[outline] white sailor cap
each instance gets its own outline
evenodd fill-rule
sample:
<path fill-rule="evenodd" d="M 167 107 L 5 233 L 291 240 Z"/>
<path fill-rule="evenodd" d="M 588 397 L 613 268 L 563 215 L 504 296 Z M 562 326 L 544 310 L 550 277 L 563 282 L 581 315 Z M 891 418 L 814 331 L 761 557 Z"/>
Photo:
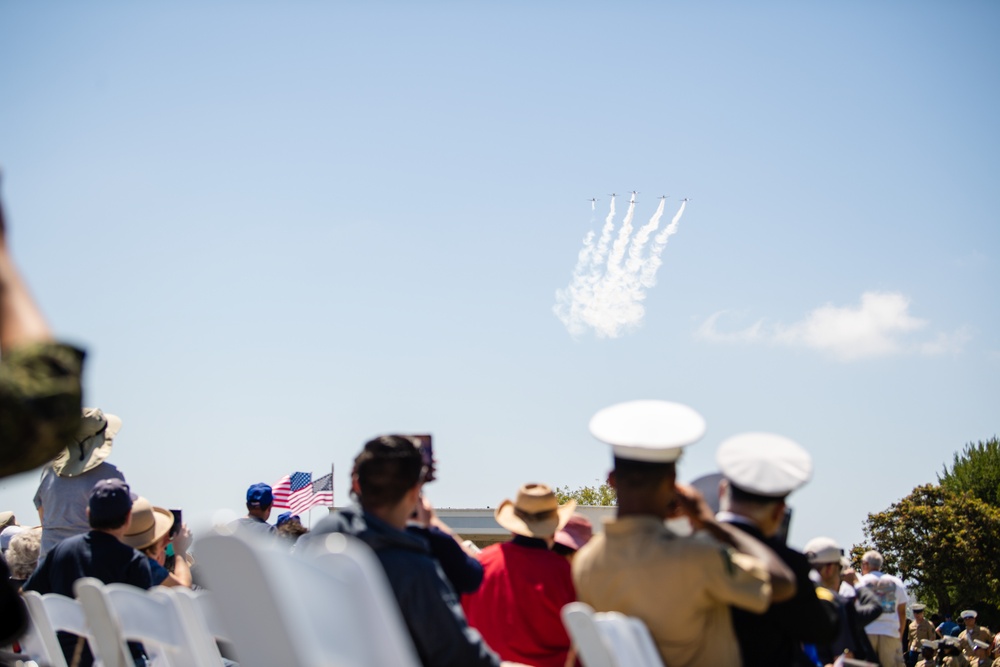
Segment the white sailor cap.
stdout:
<path fill-rule="evenodd" d="M 785 437 L 768 433 L 744 433 L 729 438 L 720 445 L 716 455 L 716 460 L 723 475 L 736 487 L 743 491 L 765 497 L 782 498 L 808 481 L 812 474 L 812 461 L 810 455 L 797 443 Z"/>
<path fill-rule="evenodd" d="M 923 647 L 932 649 L 937 650 L 939 642 L 935 640 L 923 639 L 921 642 Z"/>
<path fill-rule="evenodd" d="M 990 644 L 978 639 L 974 639 L 973 642 L 975 648 L 987 650 L 990 648 Z"/>
<path fill-rule="evenodd" d="M 965 610 L 960 613 L 960 618 L 964 619 L 967 618 L 976 618 L 978 614 L 973 610 Z"/>
<path fill-rule="evenodd" d="M 663 463 L 675 462 L 680 456 L 683 448 L 699 440 L 705 434 L 706 426 L 704 418 L 692 408 L 682 404 L 660 400 L 636 400 L 613 405 L 597 412 L 590 421 L 589 430 L 596 439 L 612 446 L 614 457 L 630 460 Z"/>

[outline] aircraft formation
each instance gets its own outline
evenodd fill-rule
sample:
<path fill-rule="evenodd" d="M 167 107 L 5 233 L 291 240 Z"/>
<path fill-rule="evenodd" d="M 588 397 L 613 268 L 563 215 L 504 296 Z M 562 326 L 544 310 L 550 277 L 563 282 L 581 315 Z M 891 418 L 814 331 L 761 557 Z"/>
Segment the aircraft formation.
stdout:
<path fill-rule="evenodd" d="M 635 198 L 639 193 L 639 191 L 631 191 L 630 203 L 637 203 Z M 591 198 L 587 200 L 592 204 L 592 209 L 596 206 L 596 202 L 600 200 L 596 198 Z M 669 195 L 662 195 L 657 199 L 664 200 L 669 197 Z M 615 198 L 618 196 L 617 193 L 609 193 L 609 197 Z M 685 202 L 690 201 L 690 198 L 686 197 L 680 201 Z"/>

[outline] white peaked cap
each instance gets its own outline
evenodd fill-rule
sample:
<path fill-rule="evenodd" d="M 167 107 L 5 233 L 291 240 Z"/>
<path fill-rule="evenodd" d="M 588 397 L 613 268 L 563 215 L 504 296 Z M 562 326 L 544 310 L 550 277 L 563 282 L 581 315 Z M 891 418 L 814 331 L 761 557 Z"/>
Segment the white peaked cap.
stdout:
<path fill-rule="evenodd" d="M 661 400 L 636 400 L 613 405 L 597 412 L 590 421 L 589 430 L 596 439 L 612 446 L 615 457 L 629 460 L 664 463 L 675 462 L 680 456 L 683 448 L 699 440 L 705 434 L 706 426 L 704 418 L 692 408 L 682 404 Z"/>
<path fill-rule="evenodd" d="M 725 477 L 735 486 L 744 491 L 761 496 L 781 498 L 803 485 L 812 477 L 812 461 L 810 456 L 799 444 L 785 437 L 767 433 L 744 433 L 729 438 L 720 445 L 716 455 L 717 464 Z"/>

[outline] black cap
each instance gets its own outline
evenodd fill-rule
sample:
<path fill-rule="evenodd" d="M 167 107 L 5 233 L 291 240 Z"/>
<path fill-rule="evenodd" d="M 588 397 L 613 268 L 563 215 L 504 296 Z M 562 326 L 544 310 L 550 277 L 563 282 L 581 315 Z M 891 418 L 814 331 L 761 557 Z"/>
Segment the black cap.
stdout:
<path fill-rule="evenodd" d="M 94 486 L 90 494 L 88 505 L 91 519 L 98 522 L 111 521 L 124 516 L 131 510 L 133 501 L 138 498 L 130 490 L 129 485 L 121 479 L 112 478 L 98 481 Z"/>

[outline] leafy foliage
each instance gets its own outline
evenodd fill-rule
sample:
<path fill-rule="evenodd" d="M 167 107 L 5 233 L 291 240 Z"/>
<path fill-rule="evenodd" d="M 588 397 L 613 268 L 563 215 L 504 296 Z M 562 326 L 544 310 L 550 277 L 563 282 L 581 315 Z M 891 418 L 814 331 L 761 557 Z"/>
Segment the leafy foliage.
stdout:
<path fill-rule="evenodd" d="M 884 570 L 902 577 L 921 600 L 936 600 L 939 612 L 950 612 L 956 608 L 977 608 L 981 622 L 994 615 L 1000 604 L 1000 561 L 995 557 L 1000 551 L 1000 508 L 989 505 L 970 493 L 960 493 L 943 486 L 925 485 L 914 489 L 912 493 L 882 512 L 868 515 L 864 530 L 867 545 L 856 545 L 852 551 L 852 559 L 858 564 L 864 551 L 872 547 L 881 552 L 885 560 Z"/>
<path fill-rule="evenodd" d="M 579 505 L 600 506 L 614 506 L 617 502 L 617 497 L 615 489 L 611 487 L 608 484 L 604 483 L 597 486 L 585 486 L 571 490 L 568 486 L 558 487 L 554 490 L 560 504 L 564 503 L 571 499 L 576 500 Z"/>
<path fill-rule="evenodd" d="M 968 443 L 962 452 L 955 454 L 951 470 L 946 467 L 938 479 L 941 485 L 955 492 L 967 492 L 986 503 L 995 507 L 1000 507 L 1000 440 L 995 436 L 986 442 Z"/>

